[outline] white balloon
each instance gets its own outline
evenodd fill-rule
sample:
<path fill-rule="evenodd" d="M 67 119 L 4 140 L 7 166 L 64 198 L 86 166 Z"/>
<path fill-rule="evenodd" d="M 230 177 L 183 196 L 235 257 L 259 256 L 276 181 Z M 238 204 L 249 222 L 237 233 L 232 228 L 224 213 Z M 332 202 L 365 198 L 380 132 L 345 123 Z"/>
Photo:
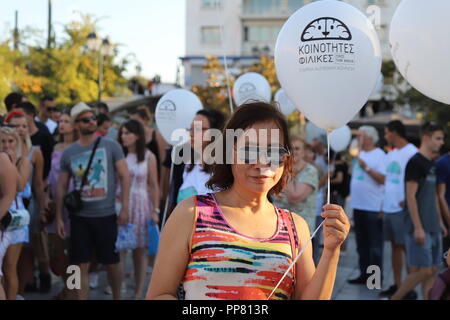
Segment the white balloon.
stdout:
<path fill-rule="evenodd" d="M 290 114 L 296 110 L 296 107 L 286 94 L 286 92 L 281 88 L 275 93 L 274 100 L 278 105 L 281 112 L 286 116 Z"/>
<path fill-rule="evenodd" d="M 381 70 L 382 59 L 379 40 L 376 31 L 367 17 L 354 7 L 341 1 L 325 0 L 313 2 L 301 8 L 290 17 L 280 31 L 275 48 L 275 62 L 278 79 L 289 97 L 304 115 L 318 126 L 326 130 L 340 128 L 351 120 L 367 101 L 375 85 Z"/>
<path fill-rule="evenodd" d="M 233 95 L 235 103 L 239 106 L 247 102 L 257 101 L 261 101 L 269 103 L 271 100 L 271 88 L 269 83 L 265 77 L 257 73 L 251 72 L 244 74 L 237 79 L 233 87 Z"/>
<path fill-rule="evenodd" d="M 334 151 L 338 152 L 342 151 L 346 149 L 350 143 L 352 135 L 351 133 L 351 129 L 346 125 L 338 129 L 332 131 L 329 136 L 330 146 Z"/>
<path fill-rule="evenodd" d="M 175 89 L 170 91 L 160 98 L 155 111 L 155 119 L 157 126 L 166 142 L 172 145 L 176 145 L 184 142 L 190 137 L 186 129 L 191 126 L 192 121 L 199 110 L 203 109 L 202 101 L 193 93 L 184 89 Z"/>
<path fill-rule="evenodd" d="M 428 97 L 443 103 L 450 104 L 450 18 L 450 0 L 442 0 L 425 1 L 421 0 L 403 0 L 397 8 L 390 26 L 390 42 L 393 59 L 398 69 L 405 79 L 416 89 Z"/>

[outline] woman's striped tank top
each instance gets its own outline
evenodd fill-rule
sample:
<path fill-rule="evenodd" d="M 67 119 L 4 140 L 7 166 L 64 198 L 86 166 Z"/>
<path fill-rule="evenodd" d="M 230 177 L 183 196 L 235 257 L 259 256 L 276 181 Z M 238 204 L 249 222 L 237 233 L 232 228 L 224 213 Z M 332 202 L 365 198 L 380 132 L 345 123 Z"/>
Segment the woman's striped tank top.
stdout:
<path fill-rule="evenodd" d="M 237 300 L 266 300 L 292 262 L 292 253 L 290 237 L 287 226 L 293 226 L 290 215 L 284 210 L 277 208 L 277 231 L 270 239 L 256 239 L 241 234 L 228 224 L 213 194 L 195 196 L 196 208 L 196 217 L 190 252 L 190 258 L 184 278 L 183 285 L 186 300 L 201 300 L 214 299 Z M 290 299 L 293 289 L 293 270 L 290 271 L 271 298 L 279 300 Z M 294 227 L 291 233 L 296 252 L 298 252 L 298 238 Z"/>

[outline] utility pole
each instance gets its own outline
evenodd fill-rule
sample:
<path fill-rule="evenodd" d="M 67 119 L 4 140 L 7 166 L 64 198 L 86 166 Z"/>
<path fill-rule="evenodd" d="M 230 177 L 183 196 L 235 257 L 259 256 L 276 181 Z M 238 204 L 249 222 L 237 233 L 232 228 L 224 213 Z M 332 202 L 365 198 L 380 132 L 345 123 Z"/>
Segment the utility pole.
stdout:
<path fill-rule="evenodd" d="M 15 27 L 13 33 L 14 50 L 18 50 L 19 48 L 19 38 L 18 21 L 18 12 L 16 9 L 15 14 Z"/>
<path fill-rule="evenodd" d="M 49 49 L 51 48 L 52 40 L 52 5 L 51 0 L 48 0 L 48 32 L 47 45 L 47 49 Z"/>

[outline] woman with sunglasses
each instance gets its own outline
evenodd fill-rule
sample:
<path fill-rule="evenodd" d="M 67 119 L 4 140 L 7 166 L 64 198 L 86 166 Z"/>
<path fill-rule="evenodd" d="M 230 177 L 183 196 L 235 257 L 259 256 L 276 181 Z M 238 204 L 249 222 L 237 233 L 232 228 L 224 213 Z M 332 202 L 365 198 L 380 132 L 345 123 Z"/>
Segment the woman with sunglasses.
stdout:
<path fill-rule="evenodd" d="M 17 183 L 17 194 L 15 199 L 12 204 L 11 209 L 21 210 L 25 208 L 23 201 L 23 197 L 31 197 L 31 190 L 28 183 L 30 175 L 30 164 L 28 159 L 22 155 L 21 139 L 16 130 L 10 127 L 2 127 L 0 130 L 0 142 L 1 140 L 0 151 L 4 152 L 9 156 L 11 163 L 15 165 L 17 169 L 16 177 Z M 19 287 L 19 281 L 17 267 L 23 244 L 29 242 L 29 227 L 27 225 L 18 229 L 6 232 L 10 239 L 3 262 L 3 273 L 5 276 L 5 291 L 7 300 L 16 300 Z"/>
<path fill-rule="evenodd" d="M 54 216 L 56 213 L 56 207 L 55 203 L 57 183 L 60 170 L 60 162 L 62 154 L 66 148 L 78 139 L 78 135 L 70 118 L 70 110 L 64 110 L 58 121 L 59 135 L 59 141 L 55 146 L 52 154 L 51 169 L 48 177 L 48 181 L 51 201 L 49 206 L 52 213 L 52 221 L 47 227 L 47 231 L 49 235 L 50 251 L 50 259 L 52 271 L 55 275 L 61 276 L 64 284 L 66 283 L 67 275 L 66 271 L 68 263 L 68 258 L 65 252 L 68 250 L 68 242 L 67 240 L 70 236 L 70 223 L 68 211 L 64 209 L 63 218 L 65 230 L 65 239 L 58 236 Z M 70 290 L 65 287 L 53 298 L 56 300 L 64 300 L 69 298 Z M 73 181 L 70 181 L 68 192 L 73 191 Z"/>
<path fill-rule="evenodd" d="M 233 139 L 223 136 L 222 163 L 213 164 L 212 176 L 207 185 L 219 192 L 212 194 L 190 197 L 179 204 L 170 217 L 162 233 L 159 251 L 147 296 L 148 299 L 175 299 L 178 285 L 182 281 L 186 299 L 308 299 L 330 299 L 336 275 L 340 246 L 349 232 L 349 222 L 342 208 L 334 205 L 325 205 L 322 215 L 325 219 L 324 230 L 324 250 L 317 270 L 314 264 L 310 244 L 278 287 L 277 285 L 299 251 L 308 243 L 310 236 L 307 224 L 303 218 L 276 207 L 268 201 L 269 194 L 279 194 L 291 172 L 290 144 L 287 125 L 284 116 L 274 107 L 265 103 L 257 102 L 240 106 L 226 125 L 224 131 L 230 129 L 236 134 L 240 128 L 245 133 Z"/>
<path fill-rule="evenodd" d="M 149 244 L 148 221 L 152 219 L 154 224 L 158 224 L 159 214 L 157 208 L 159 204 L 159 188 L 157 176 L 157 167 L 156 158 L 151 152 L 146 149 L 145 138 L 145 132 L 143 127 L 137 120 L 129 120 L 120 127 L 119 131 L 118 142 L 123 148 L 127 163 L 131 181 L 129 212 L 129 223 L 133 225 L 137 241 L 137 248 L 133 249 L 133 254 L 135 282 L 135 289 L 134 298 L 139 299 L 143 297 L 144 283 L 148 263 L 147 258 L 147 249 Z M 125 251 L 121 251 L 121 260 L 123 264 L 123 270 L 125 270 Z"/>

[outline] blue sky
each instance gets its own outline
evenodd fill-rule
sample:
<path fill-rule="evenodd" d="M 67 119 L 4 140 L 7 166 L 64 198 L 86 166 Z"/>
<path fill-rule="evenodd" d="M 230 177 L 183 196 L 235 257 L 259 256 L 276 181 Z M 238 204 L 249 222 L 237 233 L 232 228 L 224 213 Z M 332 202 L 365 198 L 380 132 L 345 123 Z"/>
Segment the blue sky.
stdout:
<path fill-rule="evenodd" d="M 164 82 L 174 82 L 176 74 L 176 68 L 179 63 L 178 57 L 183 56 L 185 52 L 185 0 L 53 0 L 53 22 L 57 37 L 61 37 L 61 26 L 78 17 L 77 11 L 92 14 L 101 19 L 99 23 L 100 29 L 98 33 L 103 37 L 108 35 L 113 42 L 123 44 L 120 48 L 120 56 L 124 56 L 131 52 L 135 54 L 137 59 L 142 65 L 142 75 L 150 77 L 156 74 L 160 74 Z M 40 29 L 45 37 L 47 33 L 47 0 L 16 0 L 12 1 L 2 1 L 0 13 L 0 42 L 12 36 L 10 31 L 14 26 L 14 11 L 19 10 L 19 29 L 28 26 Z M 127 76 L 135 74 L 135 63 L 129 67 Z"/>

